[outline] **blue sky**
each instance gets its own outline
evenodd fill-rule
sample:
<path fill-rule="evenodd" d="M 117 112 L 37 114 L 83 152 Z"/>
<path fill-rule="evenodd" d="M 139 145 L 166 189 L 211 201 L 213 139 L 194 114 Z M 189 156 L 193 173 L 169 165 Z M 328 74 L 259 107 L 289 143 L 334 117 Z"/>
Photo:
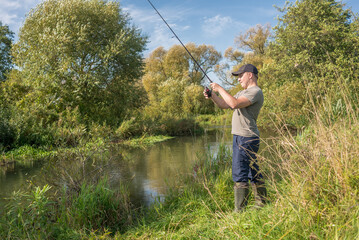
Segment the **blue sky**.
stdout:
<path fill-rule="evenodd" d="M 277 19 L 279 12 L 274 8 L 274 4 L 280 7 L 284 6 L 285 0 L 178 0 L 150 0 L 184 43 L 193 42 L 197 44 L 205 44 L 212 45 L 219 51 L 224 53 L 225 49 L 234 45 L 234 38 L 257 24 L 270 24 L 273 28 L 277 23 Z M 162 46 L 168 49 L 173 45 L 179 43 L 146 0 L 120 0 L 121 8 L 132 16 L 132 21 L 144 34 L 148 35 L 150 41 L 147 46 L 148 50 L 145 52 L 145 56 L 157 47 Z M 25 19 L 26 14 L 33 8 L 43 0 L 0 0 L 0 20 L 4 24 L 9 25 L 10 29 L 17 34 Z M 351 7 L 354 12 L 359 13 L 359 1 L 355 0 L 345 0 L 347 7 Z"/>

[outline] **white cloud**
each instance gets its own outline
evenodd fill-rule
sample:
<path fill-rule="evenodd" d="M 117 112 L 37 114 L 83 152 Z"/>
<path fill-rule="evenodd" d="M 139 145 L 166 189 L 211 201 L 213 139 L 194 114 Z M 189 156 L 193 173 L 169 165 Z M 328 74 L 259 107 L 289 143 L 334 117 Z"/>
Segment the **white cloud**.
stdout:
<path fill-rule="evenodd" d="M 170 30 L 165 24 L 158 14 L 154 11 L 149 13 L 148 9 L 144 10 L 138 8 L 133 5 L 122 6 L 122 9 L 129 14 L 132 19 L 132 22 L 141 29 L 143 33 L 149 35 L 149 42 L 147 46 L 148 50 L 151 52 L 158 47 L 161 46 L 167 49 L 176 44 L 180 44 L 174 36 Z M 190 30 L 190 25 L 181 26 L 176 24 L 173 24 L 180 14 L 174 15 L 169 13 L 170 8 L 165 11 L 166 15 L 172 16 L 170 20 L 162 15 L 170 26 L 177 34 L 182 31 Z"/>
<path fill-rule="evenodd" d="M 158 26 L 158 24 L 155 28 L 154 32 L 151 35 L 150 43 L 149 43 L 148 47 L 150 51 L 160 46 L 162 46 L 166 49 L 168 49 L 170 47 L 175 44 L 178 44 L 177 39 L 168 31 L 170 30 L 165 28 L 162 26 Z"/>
<path fill-rule="evenodd" d="M 0 20 L 4 24 L 9 25 L 12 31 L 17 31 L 20 26 L 25 18 L 25 15 L 33 8 L 43 0 L 0 0 Z"/>
<path fill-rule="evenodd" d="M 226 16 L 217 15 L 211 18 L 204 18 L 203 24 L 202 25 L 202 29 L 208 36 L 209 37 L 217 37 L 221 35 L 225 32 L 230 29 L 235 29 L 232 31 L 239 31 L 236 29 L 243 29 L 248 27 L 248 24 L 247 24 L 233 20 L 230 16 Z"/>
<path fill-rule="evenodd" d="M 216 36 L 220 35 L 223 31 L 225 29 L 232 25 L 233 19 L 232 21 L 231 17 L 222 17 L 219 15 L 214 16 L 216 17 L 209 18 L 205 18 L 202 27 L 203 31 L 214 36 Z"/>
<path fill-rule="evenodd" d="M 137 8 L 133 5 L 129 5 L 125 7 L 123 6 L 122 5 L 122 9 L 125 13 L 129 13 L 130 16 L 134 22 L 142 24 L 146 24 L 150 25 L 157 22 L 158 20 L 158 16 L 156 15 L 152 15 L 148 14 L 144 11 L 141 9 Z"/>
<path fill-rule="evenodd" d="M 18 20 L 18 16 L 15 14 L 8 14 L 4 12 L 2 11 L 4 10 L 0 10 L 0 16 L 1 14 L 0 20 L 3 24 L 4 25 L 12 25 L 16 24 Z"/>
<path fill-rule="evenodd" d="M 0 0 L 0 5 L 1 5 L 3 9 L 13 9 L 20 8 L 21 6 L 19 2 L 20 1 L 4 0 Z"/>

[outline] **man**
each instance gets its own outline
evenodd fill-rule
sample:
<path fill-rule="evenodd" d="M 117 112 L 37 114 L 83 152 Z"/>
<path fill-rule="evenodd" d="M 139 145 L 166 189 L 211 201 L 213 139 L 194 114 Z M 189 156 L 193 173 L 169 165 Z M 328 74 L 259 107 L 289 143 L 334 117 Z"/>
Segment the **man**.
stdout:
<path fill-rule="evenodd" d="M 211 99 L 219 107 L 223 109 L 231 108 L 233 110 L 232 123 L 233 145 L 232 174 L 233 181 L 235 182 L 234 190 L 235 200 L 235 211 L 241 211 L 246 207 L 249 194 L 249 179 L 255 196 L 256 206 L 260 207 L 265 203 L 266 195 L 266 189 L 264 185 L 263 177 L 260 172 L 256 160 L 256 154 L 259 148 L 259 131 L 256 123 L 259 113 L 264 101 L 262 90 L 258 86 L 258 70 L 253 64 L 245 64 L 237 71 L 231 74 L 238 77 L 238 80 L 244 90 L 243 90 L 232 96 L 222 87 L 216 83 L 210 83 L 212 91 L 219 93 L 222 98 L 215 94 L 211 94 L 204 90 L 204 96 Z"/>

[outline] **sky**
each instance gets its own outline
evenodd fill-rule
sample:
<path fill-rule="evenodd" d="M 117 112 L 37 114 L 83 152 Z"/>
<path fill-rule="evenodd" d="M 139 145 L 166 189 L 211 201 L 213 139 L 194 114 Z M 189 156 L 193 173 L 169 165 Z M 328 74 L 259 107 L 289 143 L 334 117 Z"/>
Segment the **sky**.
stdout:
<path fill-rule="evenodd" d="M 203 44 L 214 46 L 216 50 L 222 53 L 229 47 L 234 46 L 234 41 L 235 37 L 258 24 L 264 25 L 269 23 L 273 28 L 278 22 L 277 18 L 280 14 L 274 6 L 283 7 L 286 0 L 175 0 L 150 0 L 175 32 L 184 44 L 192 42 L 198 45 Z M 141 29 L 142 33 L 150 37 L 146 52 L 144 54 L 145 57 L 157 47 L 162 46 L 168 49 L 175 44 L 180 44 L 151 6 L 147 0 L 118 0 L 123 11 L 129 14 L 132 20 L 131 21 L 137 28 Z M 28 12 L 43 0 L 0 0 L 0 21 L 4 24 L 8 25 L 11 31 L 15 32 L 15 41 L 17 41 L 17 34 L 25 19 Z M 352 8 L 353 12 L 359 13 L 359 1 L 355 0 L 344 0 L 343 3 Z"/>

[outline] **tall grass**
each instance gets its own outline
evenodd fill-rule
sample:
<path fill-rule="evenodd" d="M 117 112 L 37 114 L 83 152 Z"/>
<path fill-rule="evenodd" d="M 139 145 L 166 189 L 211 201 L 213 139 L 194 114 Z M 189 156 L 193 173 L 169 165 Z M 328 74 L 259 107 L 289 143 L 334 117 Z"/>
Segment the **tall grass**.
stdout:
<path fill-rule="evenodd" d="M 80 239 L 94 233 L 105 236 L 115 231 L 120 232 L 124 227 L 132 222 L 133 214 L 134 210 L 130 207 L 128 192 L 124 186 L 117 191 L 110 190 L 108 183 L 104 180 L 95 185 L 91 185 L 83 184 L 79 192 L 70 194 L 65 191 L 59 194 L 50 193 L 51 186 L 46 185 L 43 187 L 36 187 L 28 194 L 21 192 L 14 192 L 9 203 L 5 209 L 5 213 L 0 220 L 0 239 Z"/>
<path fill-rule="evenodd" d="M 270 171 L 270 178 L 276 199 L 276 208 L 283 208 L 286 204 L 297 216 L 297 221 L 306 226 L 303 230 L 306 236 L 314 238 L 337 239 L 355 239 L 359 237 L 359 204 L 359 131 L 358 110 L 353 103 L 353 98 L 349 98 L 346 91 L 342 90 L 340 98 L 335 102 L 328 96 L 326 100 L 319 105 L 313 105 L 311 125 L 297 135 L 293 135 L 288 131 L 281 129 L 279 139 L 275 147 L 271 149 L 273 158 L 264 160 Z"/>

